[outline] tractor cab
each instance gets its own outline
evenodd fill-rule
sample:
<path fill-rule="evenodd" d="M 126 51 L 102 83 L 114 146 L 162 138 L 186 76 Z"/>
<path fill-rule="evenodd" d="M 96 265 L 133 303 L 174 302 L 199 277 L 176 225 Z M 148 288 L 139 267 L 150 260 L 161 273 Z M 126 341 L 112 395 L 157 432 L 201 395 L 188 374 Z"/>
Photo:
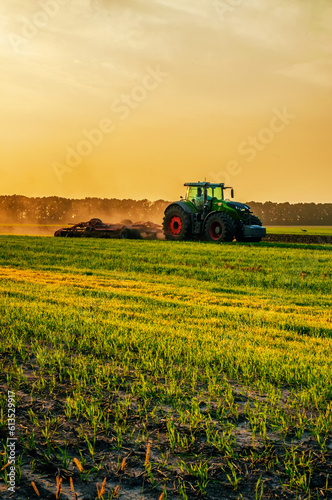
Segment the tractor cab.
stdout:
<path fill-rule="evenodd" d="M 217 207 L 213 205 L 221 204 L 224 200 L 224 189 L 230 189 L 227 187 L 225 187 L 223 183 L 218 184 L 214 184 L 206 182 L 199 182 L 197 183 L 186 183 L 187 189 L 185 200 L 186 202 L 190 202 L 195 208 L 198 212 L 202 212 L 205 210 L 209 213 L 212 209 L 217 210 Z M 234 193 L 231 187 L 231 195 L 233 199 Z"/>

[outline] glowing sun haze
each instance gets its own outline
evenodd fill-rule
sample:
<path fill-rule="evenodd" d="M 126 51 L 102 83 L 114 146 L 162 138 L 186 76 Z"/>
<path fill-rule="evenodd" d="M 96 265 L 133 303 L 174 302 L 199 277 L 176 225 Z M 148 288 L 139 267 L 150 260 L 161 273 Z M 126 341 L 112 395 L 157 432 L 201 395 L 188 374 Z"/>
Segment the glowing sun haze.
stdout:
<path fill-rule="evenodd" d="M 184 191 L 183 182 L 208 179 L 233 185 L 239 201 L 331 202 L 332 115 L 332 3 L 328 0 L 12 0 L 0 5 L 1 105 L 1 129 L 0 144 L 1 194 L 22 194 L 30 196 L 103 197 L 163 199 L 177 199 Z"/>

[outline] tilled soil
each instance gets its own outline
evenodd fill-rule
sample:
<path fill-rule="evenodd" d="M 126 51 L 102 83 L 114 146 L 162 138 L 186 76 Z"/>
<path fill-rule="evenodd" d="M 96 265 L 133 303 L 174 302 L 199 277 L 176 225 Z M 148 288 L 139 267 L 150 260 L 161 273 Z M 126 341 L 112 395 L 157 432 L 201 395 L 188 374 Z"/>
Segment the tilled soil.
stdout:
<path fill-rule="evenodd" d="M 3 477 L 0 480 L 0 499 L 31 500 L 39 498 L 46 500 L 93 500 L 98 498 L 128 500 L 194 500 L 201 497 L 210 500 L 293 499 L 306 499 L 305 494 L 286 487 L 289 472 L 285 471 L 285 455 L 295 446 L 301 457 L 312 457 L 312 468 L 311 487 L 322 490 L 322 498 L 332 498 L 332 490 L 326 488 L 332 469 L 331 455 L 332 445 L 331 439 L 327 444 L 327 451 L 322 453 L 314 437 L 306 431 L 298 440 L 292 435 L 284 437 L 270 428 L 264 438 L 258 434 L 253 435 L 245 414 L 245 407 L 265 403 L 266 397 L 248 389 L 237 382 L 229 380 L 237 409 L 235 413 L 231 412 L 221 420 L 217 418 L 217 401 L 212 401 L 209 413 L 221 434 L 228 421 L 235 423 L 230 440 L 235 439 L 229 453 L 211 446 L 199 424 L 194 432 L 195 438 L 185 452 L 180 446 L 170 447 L 167 424 L 169 417 L 174 419 L 175 428 L 183 437 L 191 435 L 188 425 L 176 420 L 173 405 L 162 405 L 153 418 L 144 421 L 137 413 L 134 405 L 129 409 L 127 421 L 130 425 L 120 444 L 117 440 L 113 422 L 108 431 L 100 429 L 94 439 L 91 425 L 83 418 L 65 418 L 64 409 L 70 385 L 59 381 L 51 397 L 47 390 L 40 389 L 31 401 L 32 390 L 37 380 L 38 365 L 22 363 L 24 382 L 17 392 L 17 435 L 16 456 L 23 457 L 15 492 L 8 492 Z M 206 464 L 208 480 L 204 487 L 204 478 L 193 472 L 189 473 L 186 467 L 180 464 Z M 286 407 L 290 397 L 289 390 L 283 389 L 280 405 Z M 125 402 L 126 392 L 118 391 L 111 397 Z M 109 395 L 105 393 L 104 410 L 112 412 Z M 7 429 L 4 424 L 0 429 L 0 441 L 6 442 Z M 63 480 L 61 492 L 57 497 L 56 475 Z M 105 493 L 98 497 L 97 482 L 100 487 L 106 478 Z M 87 438 L 94 443 L 94 456 L 88 451 Z M 203 416 L 208 411 L 205 402 L 200 401 L 200 410 Z M 1 393 L 6 394 L 8 389 L 7 384 L 0 381 Z M 46 439 L 46 418 L 52 420 Z M 84 463 L 84 470 L 80 471 L 74 459 Z M 138 437 L 147 431 L 148 437 L 143 441 Z M 32 482 L 36 485 L 39 495 L 33 489 Z M 70 489 L 70 477 L 73 483 L 74 491 Z M 130 384 L 130 376 L 124 382 Z"/>
<path fill-rule="evenodd" d="M 330 236 L 313 235 L 303 234 L 304 235 L 298 234 L 299 235 L 291 234 L 267 234 L 262 241 L 275 242 L 295 243 L 310 244 L 332 244 L 332 237 Z"/>

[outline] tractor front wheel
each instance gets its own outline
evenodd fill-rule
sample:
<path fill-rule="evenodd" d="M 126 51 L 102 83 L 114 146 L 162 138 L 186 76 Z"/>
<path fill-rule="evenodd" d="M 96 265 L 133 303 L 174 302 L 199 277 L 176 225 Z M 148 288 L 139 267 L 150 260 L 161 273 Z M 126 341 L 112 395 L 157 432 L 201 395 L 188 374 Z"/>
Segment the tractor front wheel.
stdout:
<path fill-rule="evenodd" d="M 244 227 L 242 222 L 237 223 L 235 237 L 238 243 L 239 242 L 260 242 L 262 238 L 258 237 L 259 238 L 245 238 L 243 234 L 243 227 Z M 262 226 L 262 221 L 256 216 L 251 214 L 250 219 L 250 225 Z"/>
<path fill-rule="evenodd" d="M 233 221 L 230 217 L 223 213 L 216 213 L 210 215 L 207 220 L 205 226 L 205 234 L 206 240 L 217 243 L 224 242 L 229 242 L 233 241 L 235 234 L 235 226 Z"/>
<path fill-rule="evenodd" d="M 191 226 L 190 214 L 186 212 L 182 207 L 174 205 L 166 209 L 164 218 L 163 223 L 163 230 L 166 240 L 181 241 L 190 239 L 191 233 L 190 225 Z"/>
<path fill-rule="evenodd" d="M 262 226 L 262 222 L 257 216 L 253 215 L 251 215 L 251 225 L 253 225 Z"/>

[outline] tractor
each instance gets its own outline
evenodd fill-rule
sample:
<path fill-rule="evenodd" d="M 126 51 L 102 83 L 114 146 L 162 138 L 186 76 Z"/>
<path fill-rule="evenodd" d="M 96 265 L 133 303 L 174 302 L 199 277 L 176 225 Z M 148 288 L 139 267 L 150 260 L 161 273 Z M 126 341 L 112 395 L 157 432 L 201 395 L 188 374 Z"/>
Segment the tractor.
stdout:
<path fill-rule="evenodd" d="M 180 241 L 196 239 L 204 239 L 208 241 L 217 243 L 224 242 L 231 242 L 235 239 L 239 242 L 259 242 L 266 234 L 266 230 L 258 217 L 252 214 L 249 206 L 241 203 L 227 200 L 224 196 L 225 190 L 231 189 L 231 199 L 235 198 L 233 188 L 227 187 L 222 183 L 197 182 L 195 183 L 184 183 L 187 189 L 185 198 L 171 204 L 165 210 L 163 222 L 163 232 L 167 240 Z"/>

